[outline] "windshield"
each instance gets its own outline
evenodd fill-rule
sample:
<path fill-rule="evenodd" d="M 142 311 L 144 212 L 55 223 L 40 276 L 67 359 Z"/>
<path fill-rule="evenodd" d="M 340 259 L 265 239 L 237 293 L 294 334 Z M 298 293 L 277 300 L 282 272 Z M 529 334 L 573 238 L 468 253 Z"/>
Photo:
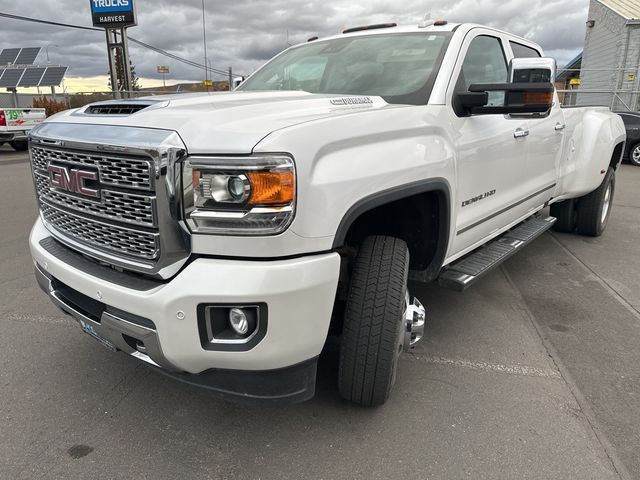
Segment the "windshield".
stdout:
<path fill-rule="evenodd" d="M 293 48 L 277 56 L 245 81 L 237 90 L 244 91 L 302 90 L 310 93 L 329 94 L 381 96 L 389 103 L 423 105 L 427 103 L 440 64 L 450 37 L 450 33 L 421 33 L 385 34 L 341 38 L 325 41 L 318 41 Z"/>

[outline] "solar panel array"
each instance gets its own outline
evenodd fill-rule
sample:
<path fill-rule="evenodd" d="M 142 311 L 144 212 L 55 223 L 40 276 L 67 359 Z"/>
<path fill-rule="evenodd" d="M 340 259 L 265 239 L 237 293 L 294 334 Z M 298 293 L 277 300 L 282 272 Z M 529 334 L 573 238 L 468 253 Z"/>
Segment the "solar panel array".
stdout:
<path fill-rule="evenodd" d="M 21 50 L 20 48 L 11 48 L 9 49 L 5 49 L 0 52 L 0 65 L 14 64 Z"/>
<path fill-rule="evenodd" d="M 17 65 L 32 65 L 41 50 L 41 47 L 30 47 L 26 48 L 13 48 L 5 49 L 0 52 L 0 65 L 16 64 Z"/>
<path fill-rule="evenodd" d="M 17 58 L 14 63 L 18 65 L 32 65 L 37 57 L 41 50 L 41 47 L 31 47 L 29 48 L 22 48 Z"/>
<path fill-rule="evenodd" d="M 24 68 L 22 69 L 6 69 L 2 76 L 0 79 L 0 87 L 11 88 L 16 87 L 25 70 Z"/>
<path fill-rule="evenodd" d="M 0 69 L 0 88 L 33 87 L 59 86 L 63 79 L 69 67 L 63 66 L 51 66 L 47 67 L 40 67 L 12 68 Z"/>
<path fill-rule="evenodd" d="M 20 80 L 18 86 L 23 87 L 28 87 L 39 86 L 46 69 L 46 67 L 33 67 L 29 68 L 26 68 L 25 71 Z"/>
<path fill-rule="evenodd" d="M 52 67 L 47 67 L 47 68 L 41 80 L 39 86 L 58 86 L 62 81 L 69 67 L 63 66 L 54 66 Z"/>
<path fill-rule="evenodd" d="M 33 65 L 42 48 L 40 47 L 29 47 L 27 48 L 12 48 L 4 49 L 0 53 L 0 88 L 33 87 L 59 86 L 63 79 L 68 67 L 62 66 L 50 66 L 42 67 Z"/>

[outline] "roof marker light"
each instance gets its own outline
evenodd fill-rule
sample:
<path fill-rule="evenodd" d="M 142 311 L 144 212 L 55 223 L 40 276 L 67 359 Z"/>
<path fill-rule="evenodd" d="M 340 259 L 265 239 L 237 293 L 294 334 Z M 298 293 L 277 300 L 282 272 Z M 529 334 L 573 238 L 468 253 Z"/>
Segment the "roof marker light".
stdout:
<path fill-rule="evenodd" d="M 354 27 L 347 29 L 342 32 L 343 34 L 361 31 L 368 30 L 376 29 L 391 28 L 395 27 L 398 25 L 395 23 L 386 23 L 382 24 L 378 24 L 361 26 Z"/>

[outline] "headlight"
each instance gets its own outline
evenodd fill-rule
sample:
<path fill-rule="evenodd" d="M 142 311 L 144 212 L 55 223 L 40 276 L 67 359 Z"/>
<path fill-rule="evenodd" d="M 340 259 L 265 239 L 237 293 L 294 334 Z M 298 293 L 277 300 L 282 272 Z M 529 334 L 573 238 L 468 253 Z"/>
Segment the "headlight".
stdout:
<path fill-rule="evenodd" d="M 293 159 L 285 155 L 263 155 L 247 157 L 189 157 L 183 165 L 183 187 L 185 219 L 191 231 L 195 233 L 208 233 L 232 235 L 271 235 L 280 233 L 288 227 L 294 216 L 296 183 Z"/>

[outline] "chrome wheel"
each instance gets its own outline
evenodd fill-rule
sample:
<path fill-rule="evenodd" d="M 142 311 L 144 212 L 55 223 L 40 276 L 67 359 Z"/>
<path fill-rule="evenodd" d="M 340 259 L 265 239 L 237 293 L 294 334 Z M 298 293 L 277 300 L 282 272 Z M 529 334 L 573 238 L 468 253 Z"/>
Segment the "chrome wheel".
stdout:
<path fill-rule="evenodd" d="M 634 146 L 630 153 L 629 158 L 630 162 L 636 166 L 640 166 L 640 143 L 638 143 L 638 144 Z"/>
<path fill-rule="evenodd" d="M 604 225 L 605 224 L 610 210 L 611 202 L 611 197 L 612 187 L 611 183 L 609 183 L 605 192 L 602 209 L 600 222 Z"/>
<path fill-rule="evenodd" d="M 403 326 L 404 324 L 403 348 L 407 350 L 414 347 L 423 337 L 425 328 L 426 318 L 425 308 L 418 299 L 414 297 L 412 302 L 410 298 L 408 290 L 407 290 L 405 298 L 406 307 L 405 308 Z"/>

